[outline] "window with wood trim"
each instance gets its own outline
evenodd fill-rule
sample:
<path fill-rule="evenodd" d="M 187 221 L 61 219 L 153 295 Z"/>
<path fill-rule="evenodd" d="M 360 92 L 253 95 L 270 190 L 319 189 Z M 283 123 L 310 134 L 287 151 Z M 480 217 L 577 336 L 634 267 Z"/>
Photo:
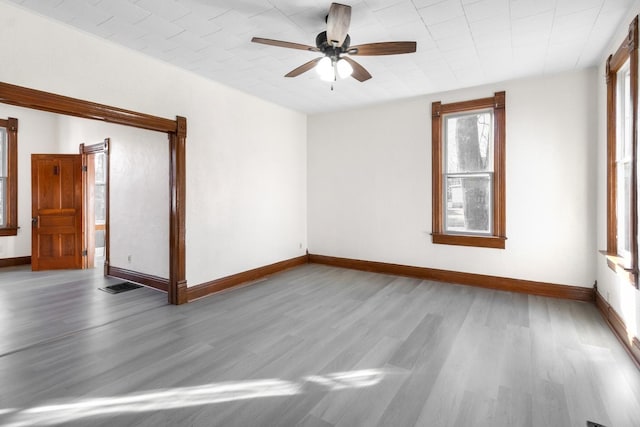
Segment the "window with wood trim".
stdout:
<path fill-rule="evenodd" d="M 12 236 L 17 234 L 17 140 L 18 120 L 14 118 L 0 119 L 0 236 Z"/>
<path fill-rule="evenodd" d="M 493 97 L 447 104 L 435 101 L 432 105 L 432 146 L 433 220 L 432 243 L 505 249 L 506 234 L 505 213 L 505 92 L 496 92 Z"/>
<path fill-rule="evenodd" d="M 638 242 L 637 175 L 638 171 L 637 146 L 638 70 L 638 16 L 630 23 L 628 35 L 614 54 L 610 55 L 606 64 L 607 98 L 607 248 L 605 252 L 609 267 L 627 277 L 628 281 L 637 287 L 638 277 Z"/>

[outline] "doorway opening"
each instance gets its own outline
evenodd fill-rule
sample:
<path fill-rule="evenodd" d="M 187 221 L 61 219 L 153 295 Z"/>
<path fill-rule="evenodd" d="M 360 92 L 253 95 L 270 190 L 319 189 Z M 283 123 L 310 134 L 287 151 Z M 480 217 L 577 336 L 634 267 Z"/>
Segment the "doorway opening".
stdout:
<path fill-rule="evenodd" d="M 173 120 L 106 105 L 0 82 L 0 102 L 33 109 L 124 125 L 167 134 L 169 145 L 169 185 L 170 189 L 169 208 L 169 278 L 166 289 L 169 304 L 182 304 L 188 302 L 186 273 L 185 247 L 186 185 L 186 149 L 187 121 L 185 117 L 178 116 Z M 107 260 L 109 254 L 107 242 Z"/>
<path fill-rule="evenodd" d="M 84 197 L 83 201 L 85 212 L 84 237 L 84 245 L 86 253 L 83 259 L 83 268 L 97 268 L 102 267 L 106 270 L 108 263 L 108 209 L 109 205 L 108 190 L 108 154 L 110 139 L 106 138 L 103 142 L 90 145 L 80 144 L 80 152 L 82 158 L 84 174 L 83 179 Z"/>

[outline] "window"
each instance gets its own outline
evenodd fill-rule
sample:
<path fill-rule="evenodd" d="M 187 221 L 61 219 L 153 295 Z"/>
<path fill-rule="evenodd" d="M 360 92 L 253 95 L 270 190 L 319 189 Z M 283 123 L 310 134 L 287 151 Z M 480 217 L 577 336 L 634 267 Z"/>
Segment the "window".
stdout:
<path fill-rule="evenodd" d="M 637 286 L 638 270 L 638 252 L 637 233 L 638 229 L 637 198 L 637 139 L 638 69 L 637 34 L 638 20 L 637 16 L 630 25 L 628 36 L 615 53 L 608 58 L 606 75 L 607 81 L 607 247 L 606 254 L 609 267 L 627 276 L 629 282 Z"/>
<path fill-rule="evenodd" d="M 432 103 L 433 229 L 432 233 L 433 243 L 505 249 L 505 231 L 505 92 L 496 92 L 493 97 L 448 104 Z"/>
<path fill-rule="evenodd" d="M 5 120 L 0 119 L 0 236 L 17 235 L 17 138 L 18 120 L 14 118 L 9 118 Z"/>

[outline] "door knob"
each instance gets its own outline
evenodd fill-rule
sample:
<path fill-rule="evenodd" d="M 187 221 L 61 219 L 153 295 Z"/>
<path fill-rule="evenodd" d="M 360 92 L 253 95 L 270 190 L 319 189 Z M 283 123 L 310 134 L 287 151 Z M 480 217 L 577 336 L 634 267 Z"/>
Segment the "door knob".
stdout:
<path fill-rule="evenodd" d="M 34 225 L 36 225 L 38 221 L 37 217 L 33 217 L 32 220 L 32 225 L 36 226 Z"/>

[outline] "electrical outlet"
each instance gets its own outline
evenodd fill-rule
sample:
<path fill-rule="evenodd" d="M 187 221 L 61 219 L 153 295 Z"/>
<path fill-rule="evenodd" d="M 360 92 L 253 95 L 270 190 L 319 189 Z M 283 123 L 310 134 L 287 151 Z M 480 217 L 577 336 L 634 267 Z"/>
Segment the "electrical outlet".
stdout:
<path fill-rule="evenodd" d="M 130 264 L 132 260 L 132 256 L 130 255 L 128 255 L 127 260 L 129 264 Z"/>

